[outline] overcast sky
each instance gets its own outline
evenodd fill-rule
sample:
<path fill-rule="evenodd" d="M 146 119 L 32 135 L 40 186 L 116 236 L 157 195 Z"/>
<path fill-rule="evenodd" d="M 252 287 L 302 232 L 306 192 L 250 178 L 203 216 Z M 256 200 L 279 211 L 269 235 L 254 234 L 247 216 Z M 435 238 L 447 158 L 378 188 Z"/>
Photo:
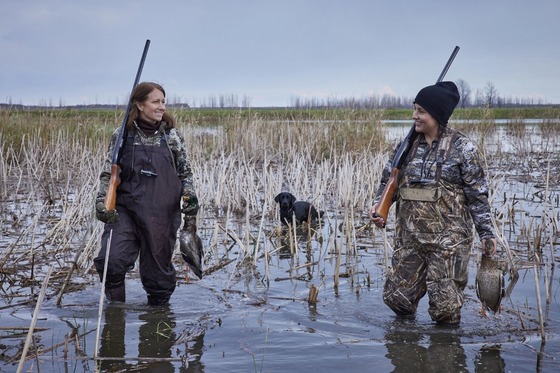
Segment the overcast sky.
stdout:
<path fill-rule="evenodd" d="M 492 82 L 500 96 L 544 99 L 547 103 L 560 103 L 560 1 L 556 0 L 415 0 L 183 0 L 155 1 L 131 0 L 61 1 L 0 0 L 0 102 L 31 104 L 67 104 L 123 103 L 130 93 L 145 41 L 150 38 L 151 44 L 141 79 L 160 82 L 166 89 L 168 97 L 195 104 L 210 96 L 233 95 L 248 97 L 252 106 L 288 106 L 294 97 L 307 98 L 360 97 L 389 93 L 413 98 L 419 89 L 435 82 L 456 44 L 461 48 L 445 79 L 452 80 L 464 79 L 475 92 Z"/>

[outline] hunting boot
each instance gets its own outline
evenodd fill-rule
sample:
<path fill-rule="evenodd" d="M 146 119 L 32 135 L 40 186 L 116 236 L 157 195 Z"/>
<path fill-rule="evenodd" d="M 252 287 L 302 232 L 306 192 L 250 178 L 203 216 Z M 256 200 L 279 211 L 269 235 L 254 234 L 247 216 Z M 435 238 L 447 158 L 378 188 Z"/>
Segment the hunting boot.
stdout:
<path fill-rule="evenodd" d="M 108 301 L 109 302 L 125 302 L 125 289 L 124 282 L 123 284 L 115 288 L 109 288 L 105 287 L 105 294 Z"/>
<path fill-rule="evenodd" d="M 147 299 L 148 297 L 148 305 L 156 307 L 167 306 L 169 305 L 170 294 L 148 294 Z"/>

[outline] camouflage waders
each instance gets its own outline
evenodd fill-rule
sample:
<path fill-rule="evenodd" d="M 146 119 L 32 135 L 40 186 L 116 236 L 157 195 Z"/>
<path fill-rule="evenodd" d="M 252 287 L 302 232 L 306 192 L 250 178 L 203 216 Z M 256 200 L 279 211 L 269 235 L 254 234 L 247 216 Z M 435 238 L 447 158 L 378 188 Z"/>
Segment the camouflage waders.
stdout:
<path fill-rule="evenodd" d="M 456 323 L 460 321 L 460 313 L 463 302 L 463 291 L 467 283 L 469 255 L 473 241 L 472 228 L 473 223 L 464 191 L 460 183 L 456 183 L 442 175 L 450 165 L 446 163 L 457 133 L 448 129 L 438 141 L 434 141 L 430 149 L 426 142 L 420 144 L 417 138 L 400 179 L 396 209 L 395 250 L 392 259 L 392 271 L 388 274 L 383 293 L 384 302 L 398 315 L 410 316 L 415 314 L 419 301 L 427 292 L 429 297 L 429 314 L 434 321 L 448 323 Z"/>

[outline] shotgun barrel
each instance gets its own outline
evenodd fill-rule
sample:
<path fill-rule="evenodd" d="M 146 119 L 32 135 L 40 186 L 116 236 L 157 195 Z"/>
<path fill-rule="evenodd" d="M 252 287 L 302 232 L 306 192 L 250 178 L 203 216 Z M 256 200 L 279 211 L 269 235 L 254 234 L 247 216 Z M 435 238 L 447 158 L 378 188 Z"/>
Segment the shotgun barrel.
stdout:
<path fill-rule="evenodd" d="M 104 203 L 107 210 L 114 210 L 116 207 L 116 199 L 117 187 L 121 184 L 120 176 L 121 170 L 118 162 L 126 134 L 126 126 L 128 121 L 130 109 L 132 104 L 130 98 L 129 98 L 126 110 L 113 151 L 112 156 L 111 175 Z M 150 39 L 146 40 L 146 41 L 140 62 L 131 92 L 132 93 L 139 82 L 142 72 L 144 64 L 150 44 Z"/>
<path fill-rule="evenodd" d="M 381 216 L 386 222 L 389 210 L 393 202 L 393 196 L 397 189 L 398 177 L 399 172 L 417 135 L 414 124 L 413 124 L 407 135 L 400 145 L 392 161 L 392 167 L 391 174 L 377 205 L 375 216 Z M 460 48 L 456 46 L 438 78 L 436 83 L 442 81 L 454 60 Z"/>

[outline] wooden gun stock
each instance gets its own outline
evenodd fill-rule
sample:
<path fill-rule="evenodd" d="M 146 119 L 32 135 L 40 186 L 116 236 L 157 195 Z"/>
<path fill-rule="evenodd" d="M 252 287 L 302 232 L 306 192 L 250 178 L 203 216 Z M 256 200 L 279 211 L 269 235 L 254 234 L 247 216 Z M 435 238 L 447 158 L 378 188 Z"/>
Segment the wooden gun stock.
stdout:
<path fill-rule="evenodd" d="M 393 168 L 389 179 L 385 187 L 378 203 L 376 211 L 376 215 L 382 217 L 386 223 L 388 216 L 389 210 L 393 202 L 393 196 L 397 188 L 399 169 L 397 168 Z"/>
<path fill-rule="evenodd" d="M 121 182 L 120 176 L 121 170 L 119 164 L 112 164 L 111 169 L 111 175 L 104 203 L 107 210 L 114 210 L 116 207 L 116 201 L 117 189 Z"/>

